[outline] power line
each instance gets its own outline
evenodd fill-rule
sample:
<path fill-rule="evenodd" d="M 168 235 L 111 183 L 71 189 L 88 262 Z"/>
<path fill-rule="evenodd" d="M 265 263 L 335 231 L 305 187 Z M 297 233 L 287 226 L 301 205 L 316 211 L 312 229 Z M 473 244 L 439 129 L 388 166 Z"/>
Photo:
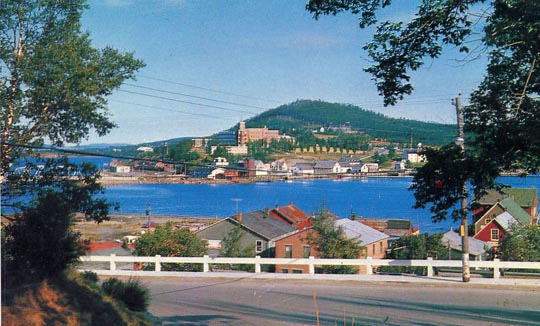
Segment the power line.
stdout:
<path fill-rule="evenodd" d="M 226 170 L 246 171 L 263 171 L 269 173 L 271 176 L 274 172 L 273 171 L 259 170 L 240 167 L 231 167 L 227 166 L 219 167 L 208 164 L 193 163 L 189 162 L 181 161 L 177 161 L 164 159 L 146 158 L 141 158 L 129 156 L 115 155 L 110 154 L 98 153 L 86 151 L 71 150 L 54 146 L 39 146 L 23 144 L 11 143 L 7 143 L 8 146 L 31 149 L 41 150 L 45 150 L 54 151 L 66 154 L 85 156 L 96 157 L 101 157 L 125 160 L 141 161 L 157 163 L 161 162 L 166 164 L 181 165 L 205 168 L 222 168 Z"/>
<path fill-rule="evenodd" d="M 243 113 L 254 114 L 254 112 L 247 111 L 243 110 L 233 109 L 217 106 L 199 103 L 187 101 L 176 99 L 160 96 L 143 93 L 124 90 L 120 88 L 119 92 L 123 92 L 125 93 L 137 95 L 154 98 L 170 101 L 189 104 L 206 107 L 222 110 L 227 111 Z"/>
<path fill-rule="evenodd" d="M 182 96 L 200 99 L 221 103 L 234 105 L 251 108 L 259 109 L 268 110 L 268 108 L 263 107 L 244 104 L 233 102 L 226 101 L 199 96 L 176 92 L 164 90 L 150 87 L 137 85 L 128 83 L 124 83 L 123 85 L 154 91 L 164 93 Z"/>
<path fill-rule="evenodd" d="M 122 101 L 113 99 L 111 99 L 108 101 L 126 104 L 136 106 L 149 108 L 159 110 L 187 115 L 199 116 L 204 117 L 215 119 L 226 120 L 237 121 L 237 119 L 230 117 L 225 117 L 206 114 L 200 113 L 189 112 L 185 112 L 168 108 L 159 107 L 159 106 L 148 105 L 130 102 L 126 101 Z"/>
<path fill-rule="evenodd" d="M 210 88 L 199 86 L 173 81 L 158 78 L 142 75 L 138 75 L 138 77 L 159 81 L 167 83 L 179 85 L 196 89 L 199 89 L 213 92 L 227 95 L 231 95 L 244 98 L 255 100 L 263 101 L 267 102 L 280 103 L 280 101 L 268 99 L 261 98 L 245 95 L 229 92 L 222 91 Z"/>

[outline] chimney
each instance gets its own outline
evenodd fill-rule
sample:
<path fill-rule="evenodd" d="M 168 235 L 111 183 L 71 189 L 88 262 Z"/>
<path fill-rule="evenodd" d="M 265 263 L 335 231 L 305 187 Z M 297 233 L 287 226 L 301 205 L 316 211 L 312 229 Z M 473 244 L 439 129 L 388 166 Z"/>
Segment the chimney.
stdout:
<path fill-rule="evenodd" d="M 266 206 L 265 209 L 265 211 L 264 211 L 267 216 L 269 213 L 269 207 Z"/>
<path fill-rule="evenodd" d="M 236 215 L 236 220 L 240 223 L 242 223 L 242 214 L 241 212 L 237 212 Z"/>

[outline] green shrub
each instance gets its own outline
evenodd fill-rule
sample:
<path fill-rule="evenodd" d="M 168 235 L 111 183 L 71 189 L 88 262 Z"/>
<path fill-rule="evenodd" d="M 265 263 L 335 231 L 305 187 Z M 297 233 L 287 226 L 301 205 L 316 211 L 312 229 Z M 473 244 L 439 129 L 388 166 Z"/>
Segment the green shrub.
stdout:
<path fill-rule="evenodd" d="M 90 271 L 85 271 L 80 274 L 81 278 L 85 283 L 89 284 L 93 284 L 98 282 L 99 280 L 97 273 Z"/>
<path fill-rule="evenodd" d="M 131 278 L 126 282 L 120 280 L 115 278 L 111 278 L 102 284 L 102 289 L 110 296 L 121 301 L 132 311 L 146 311 L 150 300 L 150 294 L 148 289 L 139 281 Z"/>

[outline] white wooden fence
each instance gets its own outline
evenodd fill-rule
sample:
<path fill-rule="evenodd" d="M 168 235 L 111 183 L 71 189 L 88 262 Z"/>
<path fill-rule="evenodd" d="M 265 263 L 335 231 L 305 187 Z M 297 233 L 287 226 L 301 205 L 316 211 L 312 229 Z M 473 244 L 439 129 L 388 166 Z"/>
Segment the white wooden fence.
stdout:
<path fill-rule="evenodd" d="M 225 264 L 229 265 L 246 264 L 255 266 L 255 273 L 261 273 L 261 265 L 305 265 L 309 267 L 309 274 L 315 274 L 315 266 L 365 266 L 367 275 L 373 274 L 374 267 L 383 266 L 427 267 L 427 277 L 434 277 L 434 270 L 438 268 L 460 268 L 462 264 L 461 260 L 434 260 L 430 258 L 423 260 L 405 260 L 383 259 L 373 259 L 369 257 L 365 259 L 317 259 L 312 257 L 300 259 L 296 258 L 262 258 L 258 256 L 251 258 L 236 258 L 220 257 L 212 258 L 206 255 L 202 257 L 162 257 L 158 255 L 149 257 L 137 256 L 117 256 L 113 254 L 109 256 L 83 256 L 79 259 L 84 263 L 103 262 L 109 262 L 109 271 L 117 271 L 117 263 L 155 263 L 155 272 L 161 272 L 161 264 L 165 263 L 186 264 L 203 264 L 203 273 L 211 273 L 210 266 L 214 264 Z M 492 277 L 498 279 L 501 275 L 501 269 L 524 270 L 538 270 L 540 273 L 540 262 L 514 262 L 502 261 L 496 259 L 493 261 L 470 261 L 470 265 L 471 269 L 482 269 L 488 271 L 492 271 Z"/>

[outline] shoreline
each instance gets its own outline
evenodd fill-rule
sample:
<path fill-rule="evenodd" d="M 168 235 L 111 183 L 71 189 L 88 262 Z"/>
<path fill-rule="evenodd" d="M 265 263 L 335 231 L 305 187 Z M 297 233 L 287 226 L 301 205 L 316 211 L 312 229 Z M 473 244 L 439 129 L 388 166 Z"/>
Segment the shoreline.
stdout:
<path fill-rule="evenodd" d="M 232 180 L 224 179 L 204 179 L 206 178 L 196 179 L 178 175 L 141 175 L 137 176 L 131 175 L 127 176 L 115 175 L 111 175 L 107 174 L 102 174 L 99 181 L 103 186 L 133 184 L 210 184 L 214 185 L 225 184 L 249 184 L 261 182 L 290 182 L 298 180 L 318 180 L 322 179 L 329 180 L 333 179 L 341 181 L 354 180 L 361 180 L 367 178 L 412 178 L 411 174 L 388 175 L 388 173 L 381 173 L 361 175 L 340 174 L 332 175 L 314 175 L 292 176 L 264 176 L 252 178 L 245 178 Z"/>

